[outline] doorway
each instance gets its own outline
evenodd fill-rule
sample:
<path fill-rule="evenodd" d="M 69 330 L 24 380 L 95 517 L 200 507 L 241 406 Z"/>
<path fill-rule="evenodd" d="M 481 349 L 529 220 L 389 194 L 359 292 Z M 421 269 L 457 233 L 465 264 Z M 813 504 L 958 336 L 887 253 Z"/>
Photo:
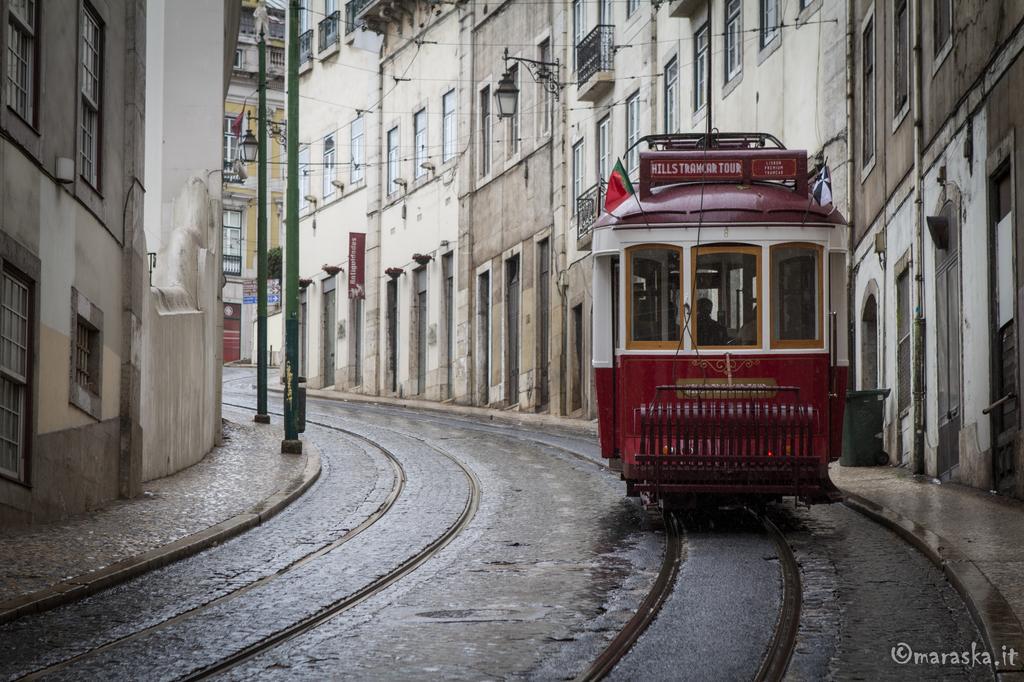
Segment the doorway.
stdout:
<path fill-rule="evenodd" d="M 322 313 L 321 318 L 322 326 L 321 330 L 322 348 L 322 387 L 334 386 L 335 380 L 336 322 L 336 307 L 335 288 L 336 278 L 332 276 L 323 281 Z"/>
<path fill-rule="evenodd" d="M 877 315 L 877 300 L 874 294 L 870 294 L 865 301 L 862 314 L 861 329 L 861 390 L 877 389 L 878 385 L 878 338 Z"/>
<path fill-rule="evenodd" d="M 519 255 L 506 259 L 506 318 L 507 340 L 507 401 L 510 406 L 519 403 L 519 350 L 520 342 L 519 338 L 520 300 Z"/>
<path fill-rule="evenodd" d="M 959 226 L 953 211 L 952 204 L 947 203 L 942 212 L 948 221 L 948 239 L 945 248 L 936 247 L 936 304 L 938 429 L 937 473 L 941 479 L 947 480 L 959 462 L 959 434 L 962 419 L 961 408 L 961 359 L 960 336 L 961 315 L 959 245 Z"/>
<path fill-rule="evenodd" d="M 416 301 L 415 305 L 416 329 L 415 345 L 416 349 L 416 395 L 423 395 L 426 391 L 427 338 L 427 272 L 425 267 L 415 270 Z"/>
<path fill-rule="evenodd" d="M 538 374 L 537 387 L 539 391 L 538 398 L 538 409 L 547 409 L 550 401 L 549 381 L 550 339 L 550 240 L 546 238 L 538 242 L 537 247 L 538 270 L 537 283 L 538 355 Z"/>
<path fill-rule="evenodd" d="M 990 236 L 990 243 L 995 250 L 990 259 L 990 290 L 994 292 L 991 309 L 992 323 L 990 329 L 992 356 L 991 370 L 992 374 L 991 403 L 988 409 L 991 420 L 994 489 L 1006 493 L 1012 492 L 1015 482 L 1015 442 L 1018 429 L 1018 413 L 1017 346 L 1015 326 L 1016 288 L 1014 281 L 1015 263 L 1015 244 L 1012 208 L 1012 184 L 1009 164 L 1004 164 L 992 178 L 990 205 L 992 209 Z"/>

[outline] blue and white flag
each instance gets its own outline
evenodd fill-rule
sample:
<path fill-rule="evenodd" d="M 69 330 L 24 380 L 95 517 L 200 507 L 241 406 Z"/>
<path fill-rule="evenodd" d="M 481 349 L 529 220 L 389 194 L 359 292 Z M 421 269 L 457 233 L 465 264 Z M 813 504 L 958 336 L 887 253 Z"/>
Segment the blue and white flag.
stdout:
<path fill-rule="evenodd" d="M 824 206 L 832 203 L 833 198 L 832 194 L 831 177 L 827 166 L 823 165 L 813 186 L 812 191 L 812 195 L 819 205 Z"/>

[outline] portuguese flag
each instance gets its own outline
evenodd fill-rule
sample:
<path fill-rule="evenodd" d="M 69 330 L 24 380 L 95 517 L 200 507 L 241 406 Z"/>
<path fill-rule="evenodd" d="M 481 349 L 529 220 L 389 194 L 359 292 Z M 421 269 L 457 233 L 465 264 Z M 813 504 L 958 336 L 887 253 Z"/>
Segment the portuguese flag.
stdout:
<path fill-rule="evenodd" d="M 617 159 L 615 166 L 607 182 L 604 207 L 605 211 L 610 213 L 629 197 L 633 195 L 635 191 L 630 181 L 627 173 L 621 162 L 621 159 Z"/>

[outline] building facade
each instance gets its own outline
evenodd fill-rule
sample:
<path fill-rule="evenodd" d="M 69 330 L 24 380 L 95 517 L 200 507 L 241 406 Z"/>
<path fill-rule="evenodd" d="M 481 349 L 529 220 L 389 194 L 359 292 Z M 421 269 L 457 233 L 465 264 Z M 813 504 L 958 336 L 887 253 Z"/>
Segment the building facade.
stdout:
<path fill-rule="evenodd" d="M 222 260 L 225 283 L 222 295 L 224 306 L 224 362 L 254 362 L 256 303 L 245 302 L 243 281 L 255 282 L 257 273 L 257 163 L 239 166 L 239 143 L 249 129 L 256 135 L 258 108 L 258 35 L 254 14 L 257 4 L 255 0 L 244 0 L 242 4 L 239 34 L 231 67 L 231 79 L 224 108 L 223 177 L 223 231 Z M 274 0 L 267 3 L 268 29 L 266 52 L 267 106 L 270 123 L 267 140 L 268 170 L 267 242 L 270 249 L 279 249 L 281 245 L 285 164 L 284 88 L 285 60 L 284 38 L 286 1 Z M 268 353 L 277 356 L 281 348 L 280 339 L 268 344 Z"/>
<path fill-rule="evenodd" d="M 1021 300 L 1017 263 L 1022 249 L 1015 207 L 1020 191 L 1020 154 L 1014 132 L 1024 115 L 1015 94 L 1024 70 L 1020 60 L 1024 11 L 1018 3 L 994 1 L 914 3 L 881 0 L 852 3 L 850 24 L 855 40 L 853 125 L 854 251 L 852 259 L 856 322 L 853 330 L 858 388 L 891 388 L 885 411 L 887 449 L 893 463 L 902 463 L 918 473 L 1024 497 L 1018 392 L 1021 358 L 1016 329 Z"/>
<path fill-rule="evenodd" d="M 142 228 L 135 207 L 142 197 L 132 178 L 142 177 L 143 140 L 140 127 L 144 110 L 143 72 L 145 36 L 145 3 L 72 2 L 65 12 L 49 12 L 32 0 L 5 0 L 0 7 L 5 29 L 0 37 L 0 71 L 5 75 L 0 95 L 0 257 L 2 261 L 2 407 L 4 415 L 0 452 L 0 523 L 17 523 L 59 517 L 117 496 L 136 465 L 121 443 L 128 415 L 122 405 L 122 374 L 131 362 L 133 340 L 127 326 L 140 309 L 126 310 L 122 298 L 134 272 L 142 270 L 144 261 L 130 250 L 134 231 Z"/>
<path fill-rule="evenodd" d="M 690 1 L 656 5 L 638 2 L 489 3 L 467 2 L 433 7 L 414 3 L 363 2 L 308 4 L 306 14 L 323 22 L 336 10 L 356 36 L 378 36 L 379 59 L 368 51 L 358 63 L 341 47 L 345 68 L 330 67 L 330 49 L 323 59 L 314 49 L 331 30 L 305 18 L 302 136 L 313 148 L 299 157 L 303 175 L 303 253 L 324 254 L 324 239 L 311 226 L 323 224 L 324 207 L 306 200 L 309 168 L 316 172 L 318 130 L 306 135 L 306 124 L 339 107 L 329 94 L 344 86 L 348 101 L 365 101 L 366 195 L 358 204 L 366 213 L 366 298 L 360 327 L 336 303 L 331 310 L 349 325 L 345 341 L 328 343 L 340 357 L 361 357 L 358 385 L 351 371 L 336 376 L 334 385 L 362 391 L 593 418 L 595 411 L 590 352 L 592 311 L 589 227 L 601 212 L 603 184 L 619 156 L 635 172 L 637 155 L 625 151 L 644 134 L 703 131 L 710 108 L 717 129 L 773 132 L 789 146 L 803 148 L 832 168 L 838 208 L 846 208 L 846 5 L 819 0 L 794 7 L 768 0 Z M 312 282 L 305 291 L 303 355 L 322 358 L 323 305 L 316 302 L 319 263 L 304 262 L 301 275 Z M 493 95 L 506 72 L 519 89 L 517 115 L 500 119 Z M 326 238 L 343 245 L 347 229 L 330 220 Z M 312 386 L 331 385 L 316 367 L 306 369 Z M 709 108 L 707 61 L 725 56 L 713 64 Z"/>
<path fill-rule="evenodd" d="M 0 219 L 0 280 L 2 314 L 0 377 L 4 428 L 0 434 L 0 526 L 58 519 L 140 491 L 142 482 L 200 459 L 219 435 L 219 353 L 203 352 L 220 334 L 216 291 L 199 285 L 196 265 L 201 248 L 172 248 L 176 196 L 186 189 L 188 174 L 205 175 L 210 164 L 188 154 L 189 142 L 201 138 L 204 110 L 212 113 L 218 143 L 224 82 L 218 69 L 208 69 L 216 99 L 208 100 L 193 79 L 191 117 L 167 117 L 163 104 L 173 100 L 192 65 L 163 60 L 163 48 L 172 40 L 179 50 L 189 37 L 172 29 L 189 25 L 178 17 L 168 17 L 160 0 L 72 2 L 59 13 L 34 0 L 3 0 L 0 9 L 5 28 L 0 39 Z M 223 27 L 238 21 L 232 2 L 177 4 L 173 11 L 196 12 L 213 23 L 210 35 L 192 37 L 202 44 L 192 53 L 195 59 L 224 63 Z M 181 336 L 182 318 L 162 315 L 175 290 L 214 292 L 208 299 L 185 301 L 203 338 Z M 172 279 L 152 262 L 154 256 L 173 263 L 175 251 L 195 258 Z M 159 381 L 150 367 L 171 366 L 200 395 L 194 400 L 184 385 Z M 180 429 L 184 410 L 199 410 L 194 429 Z M 219 223 L 203 224 L 203 239 L 219 233 Z M 197 205 L 209 215 L 210 194 L 205 192 Z M 181 435 L 169 439 L 164 429 L 171 421 Z M 151 276 L 168 284 L 164 289 L 149 287 Z M 183 134 L 179 118 L 188 118 L 192 130 Z"/>
<path fill-rule="evenodd" d="M 589 336 L 593 311 L 588 229 L 601 212 L 603 187 L 617 158 L 633 173 L 638 164 L 634 143 L 648 134 L 716 130 L 769 132 L 831 170 L 834 204 L 851 222 L 850 361 L 855 388 L 887 388 L 885 439 L 892 461 L 933 476 L 1022 496 L 1020 418 L 1016 401 L 1021 354 L 1014 325 L 1020 303 L 1018 276 L 1016 126 L 1019 108 L 1012 105 L 1021 41 L 1021 8 L 1007 1 L 946 2 L 802 0 L 679 0 L 663 3 L 570 1 L 550 4 L 465 2 L 433 9 L 413 3 L 352 2 L 342 11 L 382 40 L 375 93 L 368 87 L 369 112 L 383 112 L 367 133 L 367 271 L 377 268 L 368 285 L 361 351 L 375 378 L 363 391 L 592 417 L 594 410 Z M 494 93 L 506 72 L 519 87 L 519 113 L 510 119 L 498 119 Z M 553 64 L 553 96 L 522 58 Z"/>
<path fill-rule="evenodd" d="M 378 386 L 376 355 L 368 351 L 377 329 L 370 304 L 376 285 L 376 255 L 379 250 L 378 230 L 371 229 L 370 210 L 378 169 L 370 148 L 379 124 L 379 36 L 361 29 L 350 10 L 331 0 L 309 0 L 300 11 L 299 229 L 300 255 L 299 367 L 309 386 L 376 393 Z M 349 281 L 351 236 L 356 234 L 356 269 L 363 269 L 359 283 Z"/>

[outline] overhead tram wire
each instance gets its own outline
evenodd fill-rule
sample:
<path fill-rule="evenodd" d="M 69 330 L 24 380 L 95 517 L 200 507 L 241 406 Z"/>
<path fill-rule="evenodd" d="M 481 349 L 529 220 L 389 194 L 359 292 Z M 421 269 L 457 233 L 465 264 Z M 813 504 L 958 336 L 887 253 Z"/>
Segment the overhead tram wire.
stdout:
<path fill-rule="evenodd" d="M 810 20 L 802 22 L 780 22 L 771 28 L 780 29 L 798 29 L 806 25 L 839 24 L 838 19 L 825 19 L 823 20 Z M 491 43 L 477 42 L 470 45 L 472 47 L 492 47 L 497 48 L 510 47 L 537 48 L 537 43 Z M 684 38 L 634 42 L 624 47 L 640 47 L 653 45 L 674 43 L 680 40 L 692 41 L 696 39 L 692 36 Z M 360 27 L 356 30 L 364 30 L 393 38 L 406 39 L 410 42 L 417 42 L 416 40 L 408 40 L 408 36 L 391 31 L 373 31 Z M 551 4 L 549 0 L 515 0 L 514 5 L 540 5 L 547 6 Z M 420 41 L 419 42 L 444 46 L 461 46 L 465 43 L 457 42 L 435 41 Z M 753 33 L 760 32 L 762 27 L 758 26 L 750 29 L 739 29 L 737 33 Z M 552 43 L 552 48 L 575 48 L 574 44 L 564 44 Z M 305 9 L 311 14 L 326 17 L 331 16 L 321 11 L 310 9 Z M 632 2 L 636 0 L 605 0 L 606 2 L 621 3 Z M 720 33 L 709 34 L 709 37 L 720 37 L 728 35 L 724 32 Z"/>

